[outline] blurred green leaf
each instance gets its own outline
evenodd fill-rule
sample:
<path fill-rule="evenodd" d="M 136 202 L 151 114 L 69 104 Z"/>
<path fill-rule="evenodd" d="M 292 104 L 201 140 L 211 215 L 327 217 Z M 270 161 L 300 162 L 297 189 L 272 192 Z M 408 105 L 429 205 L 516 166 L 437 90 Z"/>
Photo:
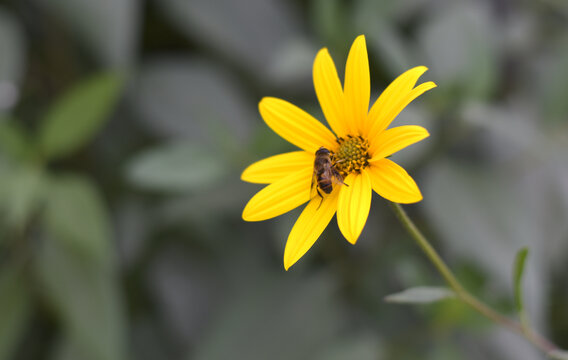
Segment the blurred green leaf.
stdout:
<path fill-rule="evenodd" d="M 320 360 L 343 360 L 347 359 L 366 360 L 372 360 L 383 359 L 385 355 L 383 349 L 383 347 L 376 333 L 360 333 L 351 334 L 346 338 L 337 339 L 327 346 L 321 348 L 320 355 L 316 356 L 315 359 Z"/>
<path fill-rule="evenodd" d="M 18 228 L 24 226 L 26 222 L 39 204 L 44 193 L 44 188 L 46 180 L 45 175 L 42 169 L 31 166 L 14 166 L 1 169 L 0 180 L 0 208 L 4 214 L 6 223 L 9 227 Z"/>
<path fill-rule="evenodd" d="M 298 32 L 299 25 L 295 10 L 289 2 L 274 0 L 242 0 L 237 2 L 230 0 L 195 0 L 191 1 L 179 0 L 160 0 L 155 4 L 163 9 L 164 13 L 183 33 L 201 43 L 214 48 L 225 55 L 228 60 L 239 62 L 254 74 L 265 75 L 280 47 L 286 45 L 300 36 Z"/>
<path fill-rule="evenodd" d="M 79 359 L 86 360 L 97 359 L 90 354 L 84 352 L 80 345 L 73 341 L 64 333 L 59 340 L 59 342 L 56 346 L 52 356 L 51 355 L 50 359 L 55 360 L 72 360 Z"/>
<path fill-rule="evenodd" d="M 461 116 L 466 124 L 470 125 L 477 131 L 481 130 L 483 135 L 483 145 L 481 151 L 495 160 L 508 159 L 525 159 L 530 156 L 548 156 L 552 142 L 547 139 L 543 138 L 543 133 L 537 128 L 537 124 L 525 104 L 512 102 L 506 106 L 490 106 L 484 103 L 471 102 L 462 108 Z"/>
<path fill-rule="evenodd" d="M 345 3 L 339 0 L 315 0 L 310 2 L 312 23 L 320 38 L 322 38 L 329 48 L 331 45 L 333 40 L 339 42 L 345 40 L 341 37 L 345 36 L 344 31 L 346 27 L 346 20 L 345 16 L 347 13 L 345 7 L 346 7 Z M 341 46 L 345 44 L 337 44 Z"/>
<path fill-rule="evenodd" d="M 493 218 L 487 218 L 489 222 L 496 222 L 490 227 L 499 230 L 507 228 L 507 232 L 522 240 L 509 250 L 513 254 L 521 245 L 533 244 L 531 261 L 536 260 L 538 266 L 541 255 L 547 266 L 564 266 L 565 261 L 563 256 L 568 244 L 564 239 L 568 229 L 568 223 L 564 221 L 568 215 L 567 163 L 565 159 L 568 154 L 568 142 L 565 137 L 566 132 L 561 128 L 543 129 L 547 124 L 534 111 L 534 103 L 520 97 L 503 105 L 490 105 L 479 103 L 470 103 L 463 108 L 463 120 L 471 126 L 470 131 L 475 134 L 474 140 L 478 146 L 474 151 L 481 155 L 492 164 L 499 164 L 494 168 L 487 166 L 474 171 L 466 181 L 477 188 L 476 193 L 468 195 L 477 197 L 483 187 L 487 187 L 491 190 L 493 179 L 489 179 L 497 176 L 501 187 L 516 188 L 515 192 L 505 189 L 499 192 L 488 201 L 502 197 L 502 202 L 486 208 L 492 213 Z M 510 203 L 515 204 L 510 211 L 526 220 L 514 222 L 515 218 L 506 213 Z M 486 174 L 487 182 L 474 180 L 482 174 Z M 507 282 L 511 280 L 510 264 L 506 270 Z M 477 226 L 475 232 L 482 233 L 489 228 Z M 495 241 L 487 245 L 495 246 Z"/>
<path fill-rule="evenodd" d="M 509 297 L 513 290 L 511 279 L 511 265 L 514 261 L 515 250 L 526 244 L 533 244 L 533 266 L 526 269 L 524 278 L 531 288 L 531 292 L 525 294 L 528 309 L 537 323 L 542 319 L 546 292 L 543 287 L 544 281 L 545 266 L 551 260 L 540 257 L 544 254 L 542 250 L 546 231 L 541 220 L 543 209 L 535 203 L 542 200 L 533 198 L 529 195 L 542 193 L 543 183 L 531 182 L 534 187 L 528 188 L 521 183 L 519 173 L 512 173 L 509 168 L 477 165 L 473 166 L 463 162 L 444 161 L 436 164 L 431 164 L 422 186 L 426 200 L 424 213 L 440 237 L 449 254 L 474 261 L 485 272 L 489 286 L 498 290 L 493 290 L 487 295 L 495 300 L 500 297 Z M 559 224 L 547 224 L 548 228 Z M 540 247 L 540 252 L 534 252 Z"/>
<path fill-rule="evenodd" d="M 456 342 L 450 341 L 446 341 L 435 344 L 437 346 L 433 346 L 431 350 L 424 354 L 426 356 L 418 356 L 423 360 L 453 360 L 460 359 L 464 358 L 463 352 L 460 349 L 460 344 Z M 455 325 L 454 327 L 451 329 L 455 329 Z"/>
<path fill-rule="evenodd" d="M 42 285 L 41 289 L 56 312 L 63 327 L 63 333 L 72 348 L 72 354 L 82 354 L 76 358 L 92 360 L 122 360 L 126 359 L 125 318 L 117 273 L 112 262 L 102 263 L 87 259 L 64 242 L 57 239 L 55 234 L 46 238 L 39 253 L 37 264 L 37 275 Z M 111 257 L 110 253 L 106 256 Z"/>
<path fill-rule="evenodd" d="M 452 332 L 458 327 L 464 329 L 469 329 L 482 332 L 494 326 L 491 321 L 480 315 L 468 305 L 461 301 L 439 301 L 432 304 L 425 309 L 424 309 L 428 315 L 429 324 L 428 327 L 435 328 L 441 332 Z"/>
<path fill-rule="evenodd" d="M 547 354 L 548 358 L 555 360 L 568 360 L 568 353 L 567 351 L 557 350 L 553 350 Z"/>
<path fill-rule="evenodd" d="M 423 64 L 431 68 L 433 77 L 439 85 L 437 93 L 445 92 L 450 98 L 456 92 L 467 99 L 472 97 L 486 98 L 494 91 L 497 78 L 497 46 L 494 39 L 495 25 L 492 20 L 491 9 L 480 2 L 455 2 L 450 5 L 431 12 L 431 16 L 426 18 L 424 25 L 418 32 L 420 39 L 421 47 L 425 54 Z"/>
<path fill-rule="evenodd" d="M 54 15 L 67 23 L 71 34 L 81 40 L 80 44 L 86 46 L 102 64 L 114 68 L 124 68 L 132 63 L 135 59 L 138 36 L 139 20 L 142 6 L 142 2 L 135 0 L 101 0 L 97 1 L 83 0 L 41 0 L 40 2 L 52 11 Z"/>
<path fill-rule="evenodd" d="M 226 307 L 208 327 L 208 332 L 204 334 L 192 359 L 201 360 L 241 359 L 258 360 L 313 359 L 326 346 L 339 338 L 342 321 L 342 315 L 335 293 L 335 286 L 332 279 L 322 275 L 300 280 L 292 277 L 265 273 L 265 281 L 251 286 L 241 285 L 239 293 L 227 299 Z"/>
<path fill-rule="evenodd" d="M 31 154 L 32 146 L 24 129 L 19 124 L 16 119 L 10 118 L 0 118 L 0 149 L 11 157 L 18 160 L 23 160 Z"/>
<path fill-rule="evenodd" d="M 526 246 L 518 251 L 515 259 L 513 276 L 514 286 L 514 297 L 516 309 L 518 313 L 524 312 L 523 298 L 522 289 L 522 280 L 525 264 L 529 249 Z"/>
<path fill-rule="evenodd" d="M 222 67 L 204 59 L 180 58 L 162 58 L 145 64 L 137 77 L 132 98 L 134 109 L 141 120 L 153 133 L 169 138 L 176 138 L 203 144 L 213 144 L 231 154 L 246 145 L 250 135 L 252 118 L 260 124 L 260 116 L 255 110 L 256 102 L 247 97 L 240 83 Z"/>
<path fill-rule="evenodd" d="M 19 84 L 25 70 L 26 59 L 25 54 L 25 39 L 24 32 L 16 18 L 2 8 L 0 8 L 0 101 L 0 113 L 4 110 L 9 109 L 15 105 L 19 96 Z"/>
<path fill-rule="evenodd" d="M 120 95 L 123 82 L 120 77 L 112 73 L 98 74 L 82 82 L 71 89 L 53 104 L 42 123 L 39 135 L 39 145 L 44 155 L 49 158 L 53 158 L 67 155 L 87 143 L 107 121 Z"/>
<path fill-rule="evenodd" d="M 499 280 L 501 285 L 511 287 L 511 267 L 516 249 L 525 244 L 529 244 L 535 232 L 533 220 L 536 214 L 531 213 L 531 208 L 524 206 L 526 199 L 518 194 L 515 187 L 519 185 L 511 175 L 502 172 L 498 173 L 489 167 L 483 166 L 468 166 L 464 162 L 445 161 L 431 165 L 423 186 L 427 199 L 425 213 L 439 230 L 447 246 L 459 255 L 474 259 L 486 271 L 490 274 L 493 281 Z"/>
<path fill-rule="evenodd" d="M 369 46 L 369 51 L 371 51 L 373 56 L 380 60 L 390 76 L 393 79 L 403 72 L 417 65 L 415 57 L 410 51 L 411 47 L 406 44 L 402 35 L 397 32 L 391 22 L 384 19 L 377 21 L 370 21 L 367 17 L 371 17 L 373 13 L 365 12 L 362 14 L 366 20 L 362 22 L 366 26 L 365 34 L 371 34 L 367 37 Z M 379 87 L 383 89 L 388 85 L 383 84 Z"/>
<path fill-rule="evenodd" d="M 172 143 L 149 150 L 135 157 L 128 166 L 127 173 L 129 180 L 134 184 L 143 188 L 160 191 L 187 191 L 194 190 L 208 186 L 221 179 L 226 173 L 226 166 L 216 153 L 195 145 L 184 143 Z"/>
<path fill-rule="evenodd" d="M 61 345 L 55 357 L 61 359 L 80 358 L 90 360 L 123 360 L 125 356 L 125 324 L 117 272 L 115 266 L 115 257 L 114 250 L 111 246 L 111 231 L 108 216 L 102 200 L 97 190 L 89 180 L 78 176 L 66 175 L 50 179 L 43 218 L 47 234 L 39 255 L 37 270 L 46 296 L 59 315 L 64 331 Z"/>
<path fill-rule="evenodd" d="M 404 35 L 397 26 L 397 23 L 408 21 L 407 18 L 412 16 L 421 5 L 421 1 L 415 1 L 401 0 L 397 1 L 387 0 L 357 0 L 354 9 L 354 23 L 360 33 L 364 33 L 367 39 L 369 50 L 371 53 L 371 59 L 376 58 L 380 60 L 387 71 L 393 78 L 410 68 L 417 65 L 416 60 L 416 56 L 411 52 L 414 50 L 412 44 L 407 42 Z M 386 84 L 380 87 L 385 87 Z"/>
<path fill-rule="evenodd" d="M 21 269 L 13 267 L 3 266 L 0 270 L 0 360 L 5 360 L 12 359 L 15 348 L 18 344 L 31 314 L 31 308 L 30 295 L 28 291 L 26 282 L 22 278 L 23 275 Z"/>
<path fill-rule="evenodd" d="M 59 315 L 63 325 L 63 339 L 55 357 L 62 359 L 78 358 L 92 360 L 123 360 L 125 355 L 125 326 L 121 295 L 119 289 L 118 275 L 116 271 L 114 250 L 111 246 L 111 231 L 108 216 L 102 200 L 97 190 L 90 181 L 79 176 L 67 175 L 52 178 L 49 183 L 43 220 L 47 231 L 47 235 L 40 252 L 38 262 L 38 273 L 46 296 Z"/>
<path fill-rule="evenodd" d="M 109 261 L 108 257 L 112 252 L 110 240 L 111 232 L 108 215 L 102 199 L 96 188 L 88 179 L 77 176 L 69 175 L 51 178 L 46 196 L 46 205 L 44 215 L 44 220 L 48 230 L 55 240 L 63 242 L 72 249 L 89 257 L 101 261 Z"/>
<path fill-rule="evenodd" d="M 319 49 L 306 39 L 298 38 L 289 41 L 279 47 L 274 55 L 274 59 L 269 66 L 266 74 L 272 83 L 279 88 L 288 87 L 292 89 L 305 88 L 310 88 L 312 74 L 311 73 L 314 57 Z"/>
<path fill-rule="evenodd" d="M 407 304 L 424 303 L 430 303 L 456 297 L 456 294 L 450 289 L 442 287 L 431 287 L 421 286 L 407 289 L 401 292 L 389 295 L 384 298 L 386 302 Z"/>
<path fill-rule="evenodd" d="M 538 67 L 533 79 L 527 81 L 527 85 L 535 98 L 539 100 L 541 113 L 545 119 L 552 123 L 560 124 L 564 124 L 568 115 L 568 104 L 565 100 L 568 92 L 568 60 L 568 31 L 565 31 L 558 40 L 549 45 L 551 51 L 540 54 L 541 60 L 537 63 Z"/>

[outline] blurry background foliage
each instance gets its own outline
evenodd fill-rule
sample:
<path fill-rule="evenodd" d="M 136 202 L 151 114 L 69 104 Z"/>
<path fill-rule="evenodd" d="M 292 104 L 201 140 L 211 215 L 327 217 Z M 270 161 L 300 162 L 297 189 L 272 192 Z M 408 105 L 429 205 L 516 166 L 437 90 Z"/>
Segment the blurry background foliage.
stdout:
<path fill-rule="evenodd" d="M 0 15 L 0 359 L 102 360 L 199 359 L 541 359 L 519 337 L 497 328 L 452 300 L 414 307 L 383 302 L 385 296 L 415 285 L 443 286 L 443 282 L 393 217 L 383 199 L 374 200 L 368 223 L 356 247 L 348 244 L 332 224 L 312 250 L 287 274 L 281 264 L 286 237 L 300 210 L 263 223 L 244 223 L 240 217 L 244 204 L 261 186 L 241 183 L 238 176 L 246 164 L 293 148 L 265 126 L 255 107 L 262 96 L 277 96 L 296 103 L 323 120 L 311 82 L 311 65 L 318 48 L 328 46 L 342 74 L 348 48 L 357 34 L 367 34 L 374 98 L 398 73 L 418 64 L 431 68 L 424 78 L 440 85 L 403 111 L 394 124 L 418 124 L 430 129 L 431 137 L 395 156 L 418 181 L 426 200 L 407 208 L 470 289 L 507 313 L 513 312 L 512 266 L 516 250 L 526 245 L 531 249 L 525 276 L 526 302 L 533 323 L 559 345 L 568 348 L 568 27 L 568 2 L 559 0 L 310 0 L 1 0 Z"/>

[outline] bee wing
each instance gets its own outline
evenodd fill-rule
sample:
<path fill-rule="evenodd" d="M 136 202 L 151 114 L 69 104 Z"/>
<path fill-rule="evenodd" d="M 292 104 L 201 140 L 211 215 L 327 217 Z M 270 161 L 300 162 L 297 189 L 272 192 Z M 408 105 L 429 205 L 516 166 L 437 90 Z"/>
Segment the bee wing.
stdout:
<path fill-rule="evenodd" d="M 332 168 L 331 171 L 331 178 L 334 185 L 343 185 L 344 183 L 343 178 L 339 172 L 334 168 Z"/>

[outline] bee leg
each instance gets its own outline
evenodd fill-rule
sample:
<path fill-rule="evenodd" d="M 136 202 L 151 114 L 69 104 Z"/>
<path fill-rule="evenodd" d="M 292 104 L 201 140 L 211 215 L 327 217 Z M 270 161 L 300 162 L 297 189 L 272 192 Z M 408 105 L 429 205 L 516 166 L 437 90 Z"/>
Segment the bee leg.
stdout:
<path fill-rule="evenodd" d="M 321 206 L 323 202 L 323 198 L 321 198 L 320 203 L 317 208 L 316 211 L 319 210 L 319 209 Z"/>
<path fill-rule="evenodd" d="M 321 193 L 319 191 L 319 186 L 315 180 L 315 175 L 312 179 L 311 185 L 310 188 L 310 199 L 311 199 L 317 195 L 318 196 L 322 197 Z"/>
<path fill-rule="evenodd" d="M 316 188 L 317 193 L 319 196 L 321 200 L 320 199 L 320 204 L 319 204 L 317 209 L 316 210 L 316 211 L 320 209 L 318 208 L 320 208 L 324 198 L 323 197 L 319 191 L 319 190 L 320 189 Z"/>

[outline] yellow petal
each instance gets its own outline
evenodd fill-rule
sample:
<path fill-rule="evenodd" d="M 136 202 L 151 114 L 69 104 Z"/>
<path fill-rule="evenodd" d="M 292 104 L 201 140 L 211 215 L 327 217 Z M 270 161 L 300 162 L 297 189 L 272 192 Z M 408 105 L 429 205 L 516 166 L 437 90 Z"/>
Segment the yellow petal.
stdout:
<path fill-rule="evenodd" d="M 348 56 L 345 73 L 344 96 L 345 100 L 347 120 L 353 124 L 350 126 L 351 134 L 357 133 L 361 135 L 366 134 L 367 130 L 364 127 L 367 122 L 367 115 L 369 110 L 370 88 L 370 78 L 368 57 L 365 39 L 364 35 L 360 35 L 355 39 Z"/>
<path fill-rule="evenodd" d="M 291 174 L 306 168 L 313 168 L 313 164 L 315 155 L 304 151 L 297 151 L 277 155 L 255 162 L 246 168 L 241 175 L 241 180 L 253 183 L 269 184 L 279 180 Z"/>
<path fill-rule="evenodd" d="M 387 127 L 401 111 L 416 98 L 425 92 L 437 86 L 434 82 L 427 82 L 418 86 L 412 90 L 406 95 L 404 97 L 400 98 L 398 102 L 386 112 L 382 115 L 380 120 L 375 124 L 380 124 L 382 125 L 373 126 L 369 133 L 369 138 L 372 138 L 385 129 L 382 127 L 385 123 Z"/>
<path fill-rule="evenodd" d="M 371 140 L 371 146 L 370 144 L 369 152 L 372 156 L 371 162 L 384 158 L 392 154 L 429 136 L 428 132 L 424 127 L 413 125 L 407 125 L 389 129 L 381 133 L 376 137 Z"/>
<path fill-rule="evenodd" d="M 418 79 L 427 69 L 425 66 L 418 66 L 407 71 L 399 76 L 386 88 L 373 105 L 369 113 L 368 120 L 369 122 L 368 126 L 371 131 L 373 136 L 387 128 L 392 120 L 387 115 L 391 113 L 392 111 L 403 98 L 407 97 L 414 87 Z M 372 137 L 370 133 L 368 137 Z"/>
<path fill-rule="evenodd" d="M 370 176 L 373 190 L 386 199 L 398 203 L 413 203 L 422 200 L 422 195 L 415 182 L 402 167 L 388 159 L 382 159 L 372 163 L 367 169 Z"/>
<path fill-rule="evenodd" d="M 301 258 L 314 244 L 333 217 L 337 208 L 337 200 L 339 191 L 333 191 L 330 195 L 325 196 L 323 200 L 318 196 L 314 197 L 308 204 L 301 214 L 290 232 L 286 245 L 284 255 L 284 267 L 287 270 Z"/>
<path fill-rule="evenodd" d="M 323 48 L 318 53 L 314 61 L 313 70 L 313 78 L 315 90 L 321 107 L 327 121 L 333 131 L 337 134 L 348 134 L 348 128 L 345 123 L 344 104 L 344 99 L 343 92 L 336 68 L 327 48 Z"/>
<path fill-rule="evenodd" d="M 329 148 L 335 145 L 335 137 L 332 132 L 321 123 L 304 111 L 296 106 L 286 101 L 276 98 L 264 97 L 259 104 L 259 110 L 264 120 L 270 128 L 283 138 L 293 144 L 310 153 L 315 153 L 322 146 Z"/>
<path fill-rule="evenodd" d="M 243 211 L 242 216 L 245 221 L 261 221 L 275 217 L 287 212 L 301 205 L 310 199 L 310 186 L 313 172 L 313 168 L 307 168 L 291 174 L 265 187 L 251 198 Z"/>
<path fill-rule="evenodd" d="M 369 214 L 371 202 L 372 192 L 371 181 L 369 176 L 365 170 L 358 174 L 351 174 L 343 181 L 350 186 L 341 186 L 338 203 L 337 218 L 339 228 L 344 236 L 350 243 L 355 244 L 364 227 Z"/>

